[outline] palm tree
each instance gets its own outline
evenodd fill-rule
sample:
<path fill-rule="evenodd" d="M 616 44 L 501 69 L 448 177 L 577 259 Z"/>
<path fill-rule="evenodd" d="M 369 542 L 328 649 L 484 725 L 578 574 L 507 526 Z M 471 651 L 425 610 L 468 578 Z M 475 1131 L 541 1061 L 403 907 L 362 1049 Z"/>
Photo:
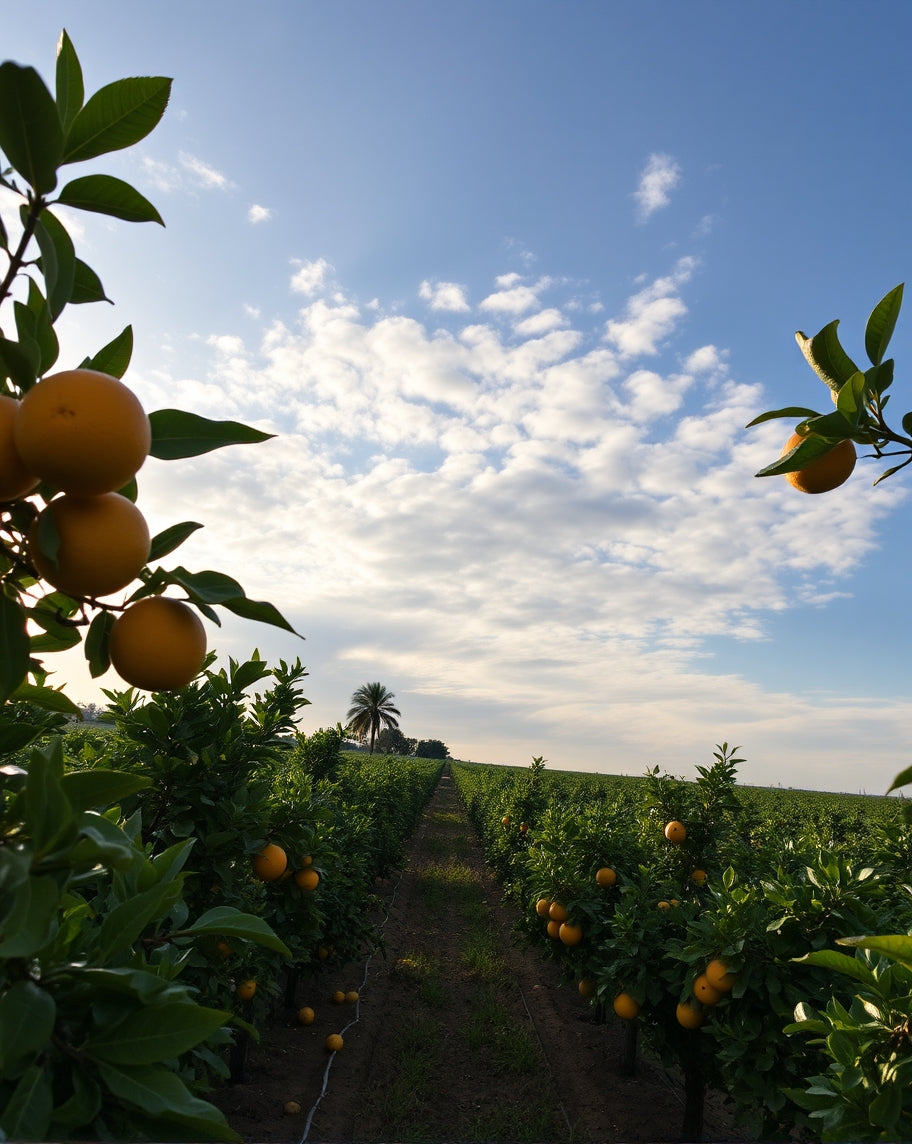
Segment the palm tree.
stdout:
<path fill-rule="evenodd" d="M 398 718 L 402 714 L 393 704 L 394 694 L 379 682 L 363 684 L 353 694 L 351 698 L 352 705 L 346 716 L 348 728 L 361 739 L 369 732 L 370 736 L 370 753 L 373 754 L 376 738 L 382 726 L 398 729 Z"/>

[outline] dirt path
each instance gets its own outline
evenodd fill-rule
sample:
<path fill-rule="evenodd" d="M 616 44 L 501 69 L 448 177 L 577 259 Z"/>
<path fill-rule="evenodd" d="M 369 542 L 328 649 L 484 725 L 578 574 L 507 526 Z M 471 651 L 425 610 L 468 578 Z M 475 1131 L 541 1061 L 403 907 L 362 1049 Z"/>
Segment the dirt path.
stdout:
<path fill-rule="evenodd" d="M 499 888 L 486 870 L 479 844 L 467 821 L 449 775 L 445 774 L 424 814 L 401 877 L 381 892 L 385 899 L 382 948 L 361 963 L 331 972 L 298 987 L 297 1005 L 312 1005 L 318 1017 L 307 1029 L 281 1018 L 250 1053 L 246 1081 L 214 1096 L 233 1127 L 249 1142 L 300 1144 L 379 1144 L 394 1141 L 481 1141 L 598 1144 L 619 1141 L 675 1141 L 679 1136 L 683 1106 L 682 1086 L 666 1071 L 642 1059 L 633 1078 L 618 1075 L 625 1033 L 618 1020 L 598 1025 L 588 1003 L 559 978 L 557 967 L 513 945 L 513 913 L 501 906 Z M 716 1103 L 708 1109 L 704 1139 L 718 1141 L 737 1139 L 724 1112 Z M 359 989 L 359 1003 L 340 1007 L 329 1000 L 334 989 Z M 322 1045 L 330 1032 L 343 1032 L 345 1048 L 329 1057 Z M 301 1113 L 283 1114 L 288 1100 L 300 1104 Z"/>

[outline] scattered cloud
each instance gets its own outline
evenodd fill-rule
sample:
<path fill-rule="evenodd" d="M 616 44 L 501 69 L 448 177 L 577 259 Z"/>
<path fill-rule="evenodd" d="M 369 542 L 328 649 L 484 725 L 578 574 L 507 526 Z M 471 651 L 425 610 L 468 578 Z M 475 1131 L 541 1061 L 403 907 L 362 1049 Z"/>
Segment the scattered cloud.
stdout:
<path fill-rule="evenodd" d="M 177 165 L 166 163 L 147 155 L 142 158 L 141 165 L 145 178 L 159 191 L 165 193 L 174 193 L 183 190 L 194 189 L 228 191 L 234 188 L 233 182 L 226 176 L 197 157 L 185 152 L 179 152 Z"/>
<path fill-rule="evenodd" d="M 322 257 L 313 261 L 292 260 L 292 264 L 298 267 L 291 279 L 291 288 L 293 292 L 309 295 L 317 293 L 325 286 L 327 279 L 333 268 L 326 259 Z"/>
<path fill-rule="evenodd" d="M 652 356 L 657 354 L 687 312 L 687 308 L 679 293 L 680 287 L 690 280 L 696 266 L 695 259 L 686 257 L 679 260 L 671 274 L 657 279 L 632 296 L 628 301 L 623 318 L 607 320 L 605 327 L 605 340 L 627 358 L 640 355 Z"/>
<path fill-rule="evenodd" d="M 270 220 L 272 217 L 272 209 L 258 204 L 254 204 L 249 208 L 248 215 L 248 219 L 252 224 L 256 224 Z"/>
<path fill-rule="evenodd" d="M 543 277 L 533 284 L 523 284 L 521 274 L 511 273 L 499 277 L 496 281 L 498 289 L 483 299 L 479 306 L 481 310 L 517 315 L 540 306 L 539 296 L 551 283 L 551 278 Z"/>
<path fill-rule="evenodd" d="M 205 189 L 230 190 L 234 185 L 226 176 L 197 157 L 185 152 L 180 152 L 178 157 L 181 166 L 197 184 Z"/>
<path fill-rule="evenodd" d="M 644 222 L 656 211 L 669 205 L 671 193 L 679 184 L 681 177 L 681 170 L 677 162 L 668 154 L 652 153 L 641 176 L 638 188 L 632 195 L 637 204 L 639 221 Z"/>
<path fill-rule="evenodd" d="M 430 304 L 431 309 L 440 311 L 461 312 L 466 312 L 470 310 L 465 287 L 451 282 L 433 282 L 425 279 L 421 284 L 419 291 L 419 296 Z"/>

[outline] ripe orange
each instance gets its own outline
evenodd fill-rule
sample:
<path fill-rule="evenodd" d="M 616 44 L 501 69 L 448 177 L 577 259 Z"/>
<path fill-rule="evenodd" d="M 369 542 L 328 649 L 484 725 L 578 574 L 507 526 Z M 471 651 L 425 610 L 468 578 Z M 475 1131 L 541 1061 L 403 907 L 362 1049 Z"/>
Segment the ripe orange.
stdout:
<path fill-rule="evenodd" d="M 343 1038 L 338 1034 L 331 1034 L 326 1038 L 325 1045 L 328 1052 L 335 1052 L 341 1050 L 344 1044 Z"/>
<path fill-rule="evenodd" d="M 560 924 L 559 931 L 559 938 L 564 945 L 571 946 L 575 946 L 581 942 L 583 935 L 582 927 L 568 922 Z"/>
<path fill-rule="evenodd" d="M 221 940 L 216 943 L 216 948 L 221 957 L 226 958 L 233 953 L 232 947 L 226 942 Z"/>
<path fill-rule="evenodd" d="M 144 690 L 157 691 L 176 689 L 188 685 L 201 670 L 206 656 L 206 632 L 195 610 L 180 601 L 162 596 L 144 597 L 129 605 L 113 624 L 109 645 L 111 663 L 115 670 L 127 683 Z"/>
<path fill-rule="evenodd" d="M 604 887 L 614 886 L 617 881 L 617 876 L 615 871 L 608 867 L 601 867 L 596 874 L 596 881 L 599 886 Z"/>
<path fill-rule="evenodd" d="M 502 825 L 509 826 L 511 822 L 510 815 L 505 815 L 502 819 Z"/>
<path fill-rule="evenodd" d="M 552 903 L 551 903 L 550 899 L 542 898 L 536 902 L 536 913 L 543 918 L 549 916 L 549 910 Z"/>
<path fill-rule="evenodd" d="M 256 992 L 256 982 L 253 980 L 246 980 L 237 985 L 236 994 L 239 1000 L 246 1001 L 252 999 Z"/>
<path fill-rule="evenodd" d="M 567 920 L 568 914 L 565 906 L 561 903 L 556 901 L 551 903 L 549 910 L 549 915 L 551 919 L 561 923 Z"/>
<path fill-rule="evenodd" d="M 720 991 L 714 987 L 708 980 L 705 974 L 701 974 L 695 980 L 693 986 L 693 993 L 695 997 L 705 1005 L 712 1006 L 718 1003 L 722 995 Z"/>
<path fill-rule="evenodd" d="M 679 1003 L 676 1008 L 676 1017 L 679 1024 L 688 1029 L 697 1029 L 703 1022 L 703 1013 L 695 1007 L 688 1003 Z"/>
<path fill-rule="evenodd" d="M 348 990 L 345 995 L 345 1001 L 350 1004 L 356 1003 L 359 999 L 359 995 L 358 991 L 354 990 Z"/>
<path fill-rule="evenodd" d="M 295 1101 L 289 1101 L 285 1103 L 283 1111 L 287 1115 L 296 1115 L 301 1113 L 302 1108 L 299 1102 Z"/>
<path fill-rule="evenodd" d="M 96 496 L 64 495 L 52 500 L 33 523 L 28 536 L 28 554 L 40 577 L 67 594 L 77 598 L 106 596 L 125 587 L 137 578 L 149 558 L 150 534 L 145 519 L 134 503 L 114 491 Z M 54 521 L 59 545 L 55 561 L 41 551 L 40 540 L 44 523 L 49 518 Z"/>
<path fill-rule="evenodd" d="M 721 993 L 729 992 L 733 987 L 736 979 L 735 974 L 730 971 L 723 960 L 717 958 L 710 961 L 705 969 L 705 975 L 710 985 Z"/>
<path fill-rule="evenodd" d="M 578 992 L 584 997 L 590 998 L 595 995 L 596 989 L 595 985 L 590 979 L 581 979 L 578 983 Z"/>
<path fill-rule="evenodd" d="M 313 1023 L 315 1019 L 315 1011 L 310 1006 L 304 1006 L 298 1010 L 297 1017 L 298 1023 L 302 1025 L 307 1026 Z"/>
<path fill-rule="evenodd" d="M 320 960 L 325 960 L 329 958 L 330 954 L 330 950 L 324 946 L 320 946 L 317 951 L 317 955 Z"/>
<path fill-rule="evenodd" d="M 0 395 L 0 502 L 12 501 L 24 496 L 36 488 L 39 483 L 39 477 L 27 468 L 14 443 L 13 428 L 19 407 L 19 401 L 7 395 Z"/>
<path fill-rule="evenodd" d="M 336 990 L 331 997 L 332 1001 L 337 1004 L 342 1004 L 345 1002 L 346 998 L 345 992 L 341 990 Z"/>
<path fill-rule="evenodd" d="M 559 939 L 561 926 L 563 924 L 552 918 L 547 924 L 547 932 L 549 936 L 556 940 Z"/>
<path fill-rule="evenodd" d="M 520 832 L 524 834 L 528 832 L 528 826 L 525 822 L 521 822 L 519 828 Z"/>
<path fill-rule="evenodd" d="M 253 871 L 256 877 L 263 881 L 274 881 L 280 878 L 287 866 L 287 857 L 285 851 L 278 845 L 274 843 L 268 843 L 261 851 L 254 856 L 252 861 Z"/>
<path fill-rule="evenodd" d="M 33 386 L 22 399 L 13 426 L 16 447 L 27 468 L 56 489 L 83 495 L 96 495 L 119 490 L 132 479 L 144 462 L 151 445 L 151 424 L 136 395 L 118 379 L 94 370 L 74 369 L 48 376 Z"/>
<path fill-rule="evenodd" d="M 302 890 L 311 891 L 315 890 L 320 880 L 319 873 L 315 870 L 308 868 L 296 871 L 294 875 L 295 882 Z"/>
<path fill-rule="evenodd" d="M 687 835 L 687 831 L 683 823 L 676 820 L 672 820 L 664 827 L 664 834 L 667 840 L 676 845 L 683 843 Z"/>
<path fill-rule="evenodd" d="M 706 871 L 698 868 L 692 871 L 691 875 L 691 879 L 696 885 L 700 886 L 704 885 L 707 880 L 708 876 Z"/>
<path fill-rule="evenodd" d="M 618 1016 L 625 1020 L 633 1020 L 638 1014 L 640 1006 L 638 1002 L 626 992 L 620 992 L 614 999 L 613 1004 L 614 1010 Z"/>
<path fill-rule="evenodd" d="M 666 900 L 661 900 L 657 903 L 657 907 L 661 910 L 666 911 L 671 908 L 671 903 Z"/>
<path fill-rule="evenodd" d="M 856 461 L 856 451 L 853 441 L 844 440 L 802 469 L 784 474 L 787 480 L 794 488 L 806 493 L 816 494 L 832 490 L 846 482 L 854 469 Z M 794 432 L 784 446 L 781 456 L 789 452 L 805 438 Z"/>
<path fill-rule="evenodd" d="M 302 867 L 310 866 L 312 864 L 313 860 L 312 856 L 308 855 L 301 858 L 301 863 Z"/>

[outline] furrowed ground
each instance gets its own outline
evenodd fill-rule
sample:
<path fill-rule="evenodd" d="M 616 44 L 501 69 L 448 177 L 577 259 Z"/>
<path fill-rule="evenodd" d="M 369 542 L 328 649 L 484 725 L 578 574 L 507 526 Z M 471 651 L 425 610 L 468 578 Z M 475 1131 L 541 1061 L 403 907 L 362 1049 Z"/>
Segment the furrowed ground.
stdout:
<path fill-rule="evenodd" d="M 383 945 L 360 962 L 338 967 L 298 986 L 293 1005 L 263 1032 L 261 1043 L 250 1050 L 244 1081 L 214 1095 L 233 1128 L 248 1141 L 311 1142 L 315 1144 L 446 1141 L 559 1142 L 670 1141 L 679 1139 L 684 1094 L 679 1078 L 641 1058 L 634 1078 L 620 1075 L 625 1029 L 613 1016 L 602 1025 L 572 983 L 561 982 L 557 967 L 514 945 L 512 910 L 502 907 L 500 888 L 488 872 L 449 775 L 445 772 L 414 836 L 403 872 L 377 891 L 382 899 Z M 704 1138 L 716 1141 L 738 1139 L 721 1104 L 709 1103 Z M 328 1033 L 343 1032 L 344 1048 L 330 1057 L 323 1046 Z M 334 1004 L 331 998 L 335 990 L 359 990 L 358 1003 Z M 298 1006 L 314 1008 L 314 1024 L 302 1028 L 294 1019 Z M 300 1112 L 284 1113 L 288 1101 L 300 1104 Z"/>

